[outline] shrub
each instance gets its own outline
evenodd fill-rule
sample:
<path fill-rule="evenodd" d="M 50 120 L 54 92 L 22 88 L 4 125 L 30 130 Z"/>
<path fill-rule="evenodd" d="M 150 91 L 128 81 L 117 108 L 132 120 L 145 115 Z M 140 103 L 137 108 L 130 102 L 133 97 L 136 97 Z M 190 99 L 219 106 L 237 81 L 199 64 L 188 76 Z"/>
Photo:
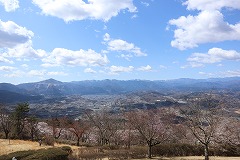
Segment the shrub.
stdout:
<path fill-rule="evenodd" d="M 62 149 L 62 150 L 67 152 L 69 153 L 73 152 L 72 151 L 71 147 L 67 146 L 64 146 L 60 148 Z"/>
<path fill-rule="evenodd" d="M 153 155 L 158 156 L 200 156 L 204 154 L 204 147 L 201 145 L 182 144 L 162 144 L 153 147 Z M 240 156 L 240 146 L 234 146 L 228 145 L 224 144 L 226 145 L 212 146 L 210 146 L 209 151 L 209 155 L 213 156 Z"/>
<path fill-rule="evenodd" d="M 67 158 L 69 154 L 65 151 L 60 148 L 48 148 L 50 149 L 45 149 L 39 150 L 33 154 L 23 158 L 22 160 L 65 160 L 69 159 Z"/>
<path fill-rule="evenodd" d="M 5 139 L 6 138 L 4 133 L 0 132 L 0 139 Z M 1 130 L 0 129 L 0 131 L 1 131 Z"/>
<path fill-rule="evenodd" d="M 137 147 L 135 146 L 130 149 L 131 150 L 125 149 L 112 149 L 112 147 L 107 146 L 104 146 L 100 147 L 96 147 L 82 148 L 78 150 L 78 159 L 83 160 L 92 160 L 104 158 L 108 158 L 110 160 L 117 160 L 115 159 L 122 160 L 132 158 L 144 158 L 146 157 L 147 149 L 146 147 Z"/>
<path fill-rule="evenodd" d="M 43 143 L 46 145 L 54 146 L 54 142 L 55 142 L 54 138 L 50 136 L 46 136 L 43 140 Z"/>
<path fill-rule="evenodd" d="M 125 150 L 110 150 L 110 152 L 108 154 L 108 159 L 111 160 L 120 160 L 129 159 L 129 151 Z"/>
<path fill-rule="evenodd" d="M 110 145 L 107 147 L 111 150 L 116 150 L 120 149 L 120 146 L 116 145 Z"/>
<path fill-rule="evenodd" d="M 30 151 L 20 151 L 11 153 L 7 155 L 4 155 L 0 156 L 0 160 L 12 160 L 13 157 L 16 157 L 17 159 L 21 159 L 30 155 L 34 154 L 36 151 L 32 150 L 28 150 Z"/>
<path fill-rule="evenodd" d="M 203 147 L 198 145 L 184 144 L 162 144 L 153 147 L 152 150 L 153 155 L 158 156 L 199 156 L 203 154 L 204 153 L 204 149 Z"/>
<path fill-rule="evenodd" d="M 147 147 L 143 146 L 133 146 L 129 151 L 130 153 L 129 154 L 130 158 L 137 158 L 142 159 L 140 158 L 145 158 L 147 154 Z"/>
<path fill-rule="evenodd" d="M 11 153 L 7 155 L 0 156 L 0 160 L 12 160 L 12 157 L 16 157 L 19 160 L 68 160 L 68 155 L 70 154 L 66 151 L 60 148 L 50 148 L 48 149 L 33 150 L 27 151 L 23 151 Z M 63 148 L 66 149 L 66 147 Z"/>
<path fill-rule="evenodd" d="M 216 148 L 215 148 L 214 152 L 215 150 L 215 155 L 224 156 L 240 156 L 240 145 L 238 146 L 236 146 L 225 144 L 226 145 L 222 145 Z"/>

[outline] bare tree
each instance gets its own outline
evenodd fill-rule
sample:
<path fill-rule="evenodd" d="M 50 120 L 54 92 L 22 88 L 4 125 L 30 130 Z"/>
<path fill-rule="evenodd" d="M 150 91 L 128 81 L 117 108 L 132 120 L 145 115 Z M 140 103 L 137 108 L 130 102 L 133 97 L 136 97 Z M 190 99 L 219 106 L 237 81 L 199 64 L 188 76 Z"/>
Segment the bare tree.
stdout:
<path fill-rule="evenodd" d="M 160 112 L 158 111 L 160 110 L 140 110 L 136 111 L 130 112 L 126 114 L 126 118 L 130 123 L 131 124 L 133 129 L 137 130 L 141 136 L 147 144 L 148 148 L 148 157 L 151 158 L 152 156 L 152 147 L 158 144 L 160 144 L 167 140 L 170 136 L 169 132 L 168 134 L 169 124 L 168 126 L 165 122 L 164 124 L 164 114 Z"/>
<path fill-rule="evenodd" d="M 38 122 L 37 118 L 33 116 L 30 116 L 27 121 L 28 122 L 26 127 L 30 135 L 32 141 L 34 141 L 34 137 L 37 137 L 38 135 L 38 127 L 37 129 Z"/>
<path fill-rule="evenodd" d="M 0 121 L 1 127 L 5 135 L 5 138 L 8 139 L 9 137 L 9 135 L 11 131 L 13 125 L 13 121 L 10 115 L 10 113 L 9 115 L 6 111 L 6 109 L 4 105 L 0 105 Z"/>
<path fill-rule="evenodd" d="M 110 146 L 110 138 L 114 136 L 117 132 L 119 129 L 120 125 L 118 117 L 116 115 L 112 114 L 109 113 L 104 110 L 101 111 L 97 113 L 86 113 L 86 115 L 96 130 L 98 134 L 99 140 L 98 140 L 100 145 L 104 145 L 109 144 Z"/>
<path fill-rule="evenodd" d="M 71 132 L 76 136 L 77 140 L 77 146 L 81 145 L 80 144 L 80 141 L 82 137 L 83 139 L 83 135 L 86 131 L 87 130 L 89 129 L 89 126 L 86 121 L 85 123 L 84 121 L 79 119 L 80 120 L 77 120 L 69 121 L 68 127 L 70 132 Z"/>
<path fill-rule="evenodd" d="M 240 146 L 240 120 L 238 118 L 230 117 L 225 117 L 221 124 L 220 122 L 220 127 L 218 129 L 218 136 L 216 140 L 216 142 L 222 144 L 231 146 L 235 147 Z"/>
<path fill-rule="evenodd" d="M 205 160 L 209 160 L 209 144 L 214 141 L 214 138 L 218 135 L 216 135 L 220 120 L 221 120 L 219 114 L 219 108 L 217 108 L 217 105 L 214 100 L 208 97 L 204 98 L 199 101 L 193 103 L 185 109 L 181 110 L 183 115 L 185 119 L 185 123 L 188 128 L 194 136 L 198 141 L 200 143 L 204 146 L 204 150 Z"/>
<path fill-rule="evenodd" d="M 61 121 L 60 119 L 56 117 L 52 117 L 52 118 L 48 120 L 48 124 L 52 127 L 52 136 L 54 140 L 56 139 L 60 139 L 58 138 L 60 137 L 63 130 L 62 126 L 61 128 L 62 123 L 61 125 Z"/>

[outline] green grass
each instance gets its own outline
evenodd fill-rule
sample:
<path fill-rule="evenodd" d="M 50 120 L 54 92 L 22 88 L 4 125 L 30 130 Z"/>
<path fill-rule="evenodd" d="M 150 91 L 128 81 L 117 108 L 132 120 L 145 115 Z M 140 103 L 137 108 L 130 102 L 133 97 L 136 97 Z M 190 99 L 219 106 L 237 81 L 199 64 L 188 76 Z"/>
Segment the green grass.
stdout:
<path fill-rule="evenodd" d="M 34 150 L 24 151 L 14 152 L 7 155 L 4 155 L 0 156 L 0 160 L 12 160 L 13 157 L 16 157 L 17 160 L 68 160 L 68 156 L 71 150 L 70 151 L 69 147 L 63 147 L 61 148 L 54 148 L 44 149 Z"/>

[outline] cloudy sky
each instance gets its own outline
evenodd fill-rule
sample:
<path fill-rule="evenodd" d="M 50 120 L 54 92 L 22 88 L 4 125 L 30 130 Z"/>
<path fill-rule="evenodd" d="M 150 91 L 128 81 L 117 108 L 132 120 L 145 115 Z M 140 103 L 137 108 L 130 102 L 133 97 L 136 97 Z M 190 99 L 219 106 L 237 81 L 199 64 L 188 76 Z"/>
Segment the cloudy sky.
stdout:
<path fill-rule="evenodd" d="M 126 80 L 132 79 L 155 80 L 161 80 L 183 78 L 200 78 L 223 77 L 240 76 L 240 0 L 117 0 L 0 0 L 0 82 L 7 82 L 17 84 L 25 82 L 32 82 L 52 78 L 62 81 L 68 81 L 113 79 Z"/>

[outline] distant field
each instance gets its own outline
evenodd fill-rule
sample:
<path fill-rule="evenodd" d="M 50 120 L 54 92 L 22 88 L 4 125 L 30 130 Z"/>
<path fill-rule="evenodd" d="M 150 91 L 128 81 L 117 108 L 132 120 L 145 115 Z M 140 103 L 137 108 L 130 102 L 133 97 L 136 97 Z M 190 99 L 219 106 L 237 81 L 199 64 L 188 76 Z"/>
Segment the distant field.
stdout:
<path fill-rule="evenodd" d="M 7 154 L 13 152 L 27 150 L 36 150 L 42 148 L 49 148 L 52 146 L 46 146 L 42 145 L 41 148 L 38 143 L 38 142 L 25 141 L 21 140 L 10 140 L 10 144 L 9 145 L 9 140 L 4 139 L 0 139 L 0 155 Z M 193 157 L 179 157 L 167 158 L 163 158 L 157 157 L 159 158 L 154 158 L 152 159 L 161 160 L 204 160 L 204 157 L 194 156 L 195 157 L 191 156 Z M 210 160 L 240 160 L 240 157 L 211 157 Z M 74 150 L 78 148 L 77 146 L 72 146 L 70 147 Z M 54 146 L 65 146 L 67 145 L 63 145 L 57 144 Z M 149 160 L 147 159 L 140 159 L 143 160 Z"/>

